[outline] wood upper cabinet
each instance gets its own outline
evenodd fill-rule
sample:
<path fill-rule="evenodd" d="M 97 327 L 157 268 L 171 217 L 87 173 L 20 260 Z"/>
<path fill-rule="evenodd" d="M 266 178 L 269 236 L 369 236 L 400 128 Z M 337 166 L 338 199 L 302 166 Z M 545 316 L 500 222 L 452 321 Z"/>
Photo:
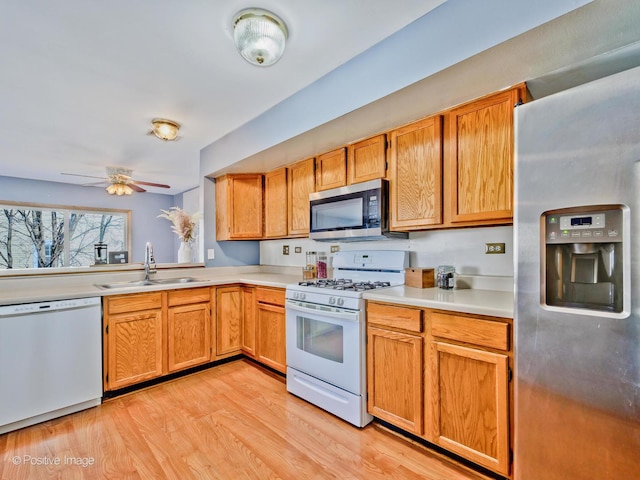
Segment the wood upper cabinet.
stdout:
<path fill-rule="evenodd" d="M 257 327 L 256 350 L 256 359 L 268 366 L 282 373 L 286 373 L 286 363 L 285 310 L 284 306 L 285 298 L 285 293 L 283 289 L 263 288 L 259 287 L 255 289 L 256 307 L 256 319 Z"/>
<path fill-rule="evenodd" d="M 344 186 L 347 184 L 347 171 L 346 148 L 341 148 L 316 156 L 316 191 L 321 191 Z"/>
<path fill-rule="evenodd" d="M 211 345 L 210 290 L 209 286 L 199 288 L 175 290 L 168 292 L 167 332 L 168 371 L 173 372 L 208 362 L 211 356 Z"/>
<path fill-rule="evenodd" d="M 285 167 L 268 172 L 264 176 L 264 238 L 281 238 L 288 236 L 287 213 L 288 196 L 287 193 L 287 168 Z"/>
<path fill-rule="evenodd" d="M 415 230 L 442 223 L 442 116 L 436 115 L 390 132 L 389 165 L 390 195 L 390 229 L 395 230 Z"/>
<path fill-rule="evenodd" d="M 263 174 L 231 174 L 216 178 L 216 240 L 258 239 L 263 236 Z"/>
<path fill-rule="evenodd" d="M 367 310 L 367 386 L 368 396 L 367 407 L 369 413 L 417 435 L 422 435 L 424 430 L 423 409 L 423 359 L 422 314 L 421 310 L 373 303 L 369 303 Z"/>
<path fill-rule="evenodd" d="M 348 176 L 347 183 L 352 184 L 386 177 L 387 171 L 387 161 L 386 156 L 387 148 L 386 135 L 382 134 L 371 138 L 349 145 L 347 155 L 347 172 Z"/>
<path fill-rule="evenodd" d="M 163 375 L 163 361 L 164 355 L 162 294 L 158 292 L 105 297 L 105 363 L 104 367 L 105 375 L 104 390 L 114 390 Z"/>
<path fill-rule="evenodd" d="M 244 286 L 242 290 L 243 316 L 241 349 L 244 354 L 255 359 L 256 355 L 256 336 L 257 332 L 256 317 L 256 311 L 257 307 L 255 297 L 255 287 Z"/>
<path fill-rule="evenodd" d="M 308 236 L 310 224 L 310 213 L 309 194 L 315 191 L 315 159 L 311 158 L 306 160 L 296 163 L 288 167 L 288 202 L 287 206 L 288 212 L 288 236 L 293 237 L 301 237 Z"/>
<path fill-rule="evenodd" d="M 217 357 L 240 353 L 242 336 L 242 318 L 243 314 L 242 305 L 242 296 L 243 294 L 241 286 L 216 287 L 216 355 Z"/>
<path fill-rule="evenodd" d="M 515 88 L 474 101 L 451 110 L 448 115 L 448 149 L 447 164 L 451 195 L 450 202 L 451 222 L 474 222 L 492 220 L 510 221 L 513 216 L 513 163 L 514 151 L 513 110 L 516 103 L 525 99 L 526 87 L 522 85 Z"/>
<path fill-rule="evenodd" d="M 434 313 L 432 320 L 431 368 L 432 372 L 431 398 L 433 421 L 433 434 L 435 443 L 450 451 L 503 475 L 508 475 L 510 468 L 509 452 L 510 448 L 509 429 L 510 408 L 509 377 L 509 356 L 506 350 L 509 346 L 509 324 L 465 316 Z"/>

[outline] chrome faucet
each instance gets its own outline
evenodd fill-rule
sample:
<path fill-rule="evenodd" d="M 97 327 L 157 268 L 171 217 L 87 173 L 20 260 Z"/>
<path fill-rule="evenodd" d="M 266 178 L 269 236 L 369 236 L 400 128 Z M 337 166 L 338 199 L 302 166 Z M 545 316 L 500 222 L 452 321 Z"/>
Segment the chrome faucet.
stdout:
<path fill-rule="evenodd" d="M 153 251 L 153 246 L 151 242 L 147 242 L 145 250 L 145 259 L 144 263 L 145 273 L 145 281 L 150 281 L 150 274 L 156 273 L 156 265 L 154 256 Z M 150 265 L 153 264 L 153 267 Z"/>

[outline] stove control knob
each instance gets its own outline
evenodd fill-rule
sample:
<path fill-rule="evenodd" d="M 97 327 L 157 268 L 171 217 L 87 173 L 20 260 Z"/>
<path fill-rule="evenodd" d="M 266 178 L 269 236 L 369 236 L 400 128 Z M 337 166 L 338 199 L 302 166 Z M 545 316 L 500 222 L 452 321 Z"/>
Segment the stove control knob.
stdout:
<path fill-rule="evenodd" d="M 342 298 L 338 298 L 337 301 L 338 306 L 342 306 L 344 303 L 344 299 Z"/>
<path fill-rule="evenodd" d="M 299 300 L 304 300 L 306 296 L 305 293 L 300 293 L 299 298 L 301 299 Z"/>
<path fill-rule="evenodd" d="M 299 297 L 299 293 L 297 292 L 293 292 L 293 297 L 294 299 L 298 299 Z"/>
<path fill-rule="evenodd" d="M 330 297 L 329 300 L 329 304 L 334 305 L 336 302 L 336 298 L 334 297 Z"/>

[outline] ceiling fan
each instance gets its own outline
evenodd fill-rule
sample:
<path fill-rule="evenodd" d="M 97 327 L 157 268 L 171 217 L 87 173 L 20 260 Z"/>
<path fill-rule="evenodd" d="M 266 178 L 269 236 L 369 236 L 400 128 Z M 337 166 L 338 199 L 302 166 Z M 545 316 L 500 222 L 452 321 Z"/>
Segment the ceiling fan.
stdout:
<path fill-rule="evenodd" d="M 86 186 L 93 186 L 108 183 L 106 189 L 109 194 L 122 195 L 131 195 L 134 191 L 139 192 L 147 191 L 139 185 L 142 185 L 163 188 L 170 188 L 170 185 L 149 182 L 131 179 L 132 171 L 133 170 L 121 167 L 106 167 L 106 177 L 101 177 L 69 173 L 60 173 L 64 175 L 92 178 L 97 178 L 102 180 L 99 182 L 84 184 Z"/>

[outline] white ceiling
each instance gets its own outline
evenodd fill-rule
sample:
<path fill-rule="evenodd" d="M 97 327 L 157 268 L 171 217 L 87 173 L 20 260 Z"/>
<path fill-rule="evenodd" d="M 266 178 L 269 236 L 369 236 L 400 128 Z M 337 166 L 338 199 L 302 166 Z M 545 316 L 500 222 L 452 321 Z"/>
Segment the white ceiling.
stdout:
<path fill-rule="evenodd" d="M 172 185 L 171 191 L 148 187 L 149 192 L 177 194 L 198 185 L 199 150 L 242 125 L 441 4 L 446 0 L 323 0 L 261 0 L 259 5 L 247 0 L 114 0 L 107 2 L 80 0 L 23 0 L 2 2 L 0 25 L 0 175 L 81 184 L 85 179 L 60 175 L 64 172 L 103 177 L 106 165 L 131 168 L 135 179 Z M 276 65 L 262 69 L 245 62 L 235 50 L 230 27 L 235 13 L 242 9 L 257 6 L 276 12 L 289 28 L 289 41 L 283 58 Z M 153 117 L 165 117 L 182 123 L 180 142 L 164 142 L 146 135 Z"/>

